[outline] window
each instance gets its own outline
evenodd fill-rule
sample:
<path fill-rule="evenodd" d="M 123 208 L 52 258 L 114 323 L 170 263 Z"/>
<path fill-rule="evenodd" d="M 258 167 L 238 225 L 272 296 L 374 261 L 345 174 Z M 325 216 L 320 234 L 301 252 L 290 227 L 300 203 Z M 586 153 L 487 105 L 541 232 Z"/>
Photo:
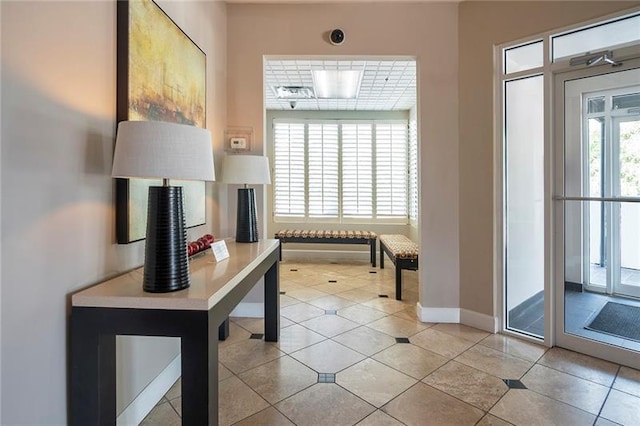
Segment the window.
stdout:
<path fill-rule="evenodd" d="M 386 123 L 375 125 L 376 133 L 376 187 L 377 191 L 376 200 L 378 217 L 384 216 L 389 217 L 407 217 L 408 177 L 407 163 L 408 155 L 407 124 L 396 124 Z"/>
<path fill-rule="evenodd" d="M 409 190 L 408 129 L 406 121 L 318 121 L 274 120 L 274 215 L 277 220 L 351 222 L 378 222 L 407 223 Z"/>
<path fill-rule="evenodd" d="M 603 49 L 609 49 L 633 43 L 640 41 L 640 14 L 636 14 L 608 22 L 601 23 L 571 31 L 567 33 L 555 35 L 551 37 L 552 42 L 553 62 L 573 55 L 580 55 L 586 52 L 596 52 Z"/>
<path fill-rule="evenodd" d="M 544 61 L 543 48 L 543 41 L 536 41 L 521 46 L 513 47 L 504 50 L 504 71 L 506 74 L 518 72 L 540 67 L 543 66 Z"/>
<path fill-rule="evenodd" d="M 339 162 L 338 125 L 330 123 L 313 123 L 308 125 L 308 171 L 309 195 L 308 202 L 309 206 L 308 213 L 309 217 L 328 217 L 335 218 L 339 217 Z"/>
<path fill-rule="evenodd" d="M 281 123 L 274 128 L 274 150 L 275 154 L 274 169 L 274 185 L 278 189 L 275 193 L 275 214 L 279 216 L 301 217 L 305 216 L 305 138 L 304 125 L 297 123 Z"/>
<path fill-rule="evenodd" d="M 353 217 L 370 218 L 373 214 L 373 177 L 372 126 L 368 123 L 361 124 L 342 124 L 342 143 L 343 155 L 342 170 L 343 176 L 342 180 L 343 186 L 342 198 L 343 206 L 343 213 L 345 217 Z"/>

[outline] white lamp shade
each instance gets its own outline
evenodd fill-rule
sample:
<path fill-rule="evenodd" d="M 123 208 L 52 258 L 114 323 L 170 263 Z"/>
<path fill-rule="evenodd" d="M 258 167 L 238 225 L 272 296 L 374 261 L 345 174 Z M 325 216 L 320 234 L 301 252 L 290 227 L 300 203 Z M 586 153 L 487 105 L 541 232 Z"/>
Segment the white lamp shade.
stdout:
<path fill-rule="evenodd" d="M 210 132 L 205 129 L 187 125 L 155 121 L 121 121 L 118 126 L 112 173 L 113 177 L 132 178 L 130 177 L 211 181 L 215 180 L 214 166 Z"/>
<path fill-rule="evenodd" d="M 229 155 L 224 158 L 222 182 L 233 184 L 271 184 L 268 158 L 263 156 L 243 155 Z"/>

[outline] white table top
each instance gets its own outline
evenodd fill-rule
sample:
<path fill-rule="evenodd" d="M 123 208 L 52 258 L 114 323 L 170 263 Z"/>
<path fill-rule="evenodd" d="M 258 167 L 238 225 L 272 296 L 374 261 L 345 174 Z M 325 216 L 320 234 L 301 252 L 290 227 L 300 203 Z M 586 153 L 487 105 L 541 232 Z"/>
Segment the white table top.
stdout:
<path fill-rule="evenodd" d="M 216 304 L 256 267 L 278 248 L 279 241 L 274 239 L 265 239 L 255 243 L 237 243 L 233 240 L 226 241 L 230 257 L 217 263 L 210 250 L 203 255 L 190 259 L 191 286 L 183 290 L 166 293 L 151 293 L 143 291 L 143 268 L 139 268 L 81 291 L 72 295 L 72 307 L 94 307 L 181 310 L 208 310 Z"/>

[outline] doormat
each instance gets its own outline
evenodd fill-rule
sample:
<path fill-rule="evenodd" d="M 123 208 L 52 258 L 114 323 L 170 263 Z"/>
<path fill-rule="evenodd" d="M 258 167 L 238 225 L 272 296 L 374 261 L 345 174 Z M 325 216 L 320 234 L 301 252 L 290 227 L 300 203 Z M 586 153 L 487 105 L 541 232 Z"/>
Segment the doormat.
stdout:
<path fill-rule="evenodd" d="M 612 335 L 626 338 L 640 342 L 640 307 L 611 302 L 607 302 L 590 324 L 584 327 L 587 329 Z"/>

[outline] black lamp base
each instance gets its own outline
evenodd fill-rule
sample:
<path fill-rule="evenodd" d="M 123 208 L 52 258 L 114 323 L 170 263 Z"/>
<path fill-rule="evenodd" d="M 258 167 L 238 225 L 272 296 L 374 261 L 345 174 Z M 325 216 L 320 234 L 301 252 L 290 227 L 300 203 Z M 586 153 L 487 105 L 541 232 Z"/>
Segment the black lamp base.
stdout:
<path fill-rule="evenodd" d="M 144 291 L 157 293 L 170 292 L 184 289 L 190 286 L 190 276 L 186 242 L 187 236 L 184 215 L 182 187 L 163 186 L 163 187 L 149 187 L 146 242 L 143 287 Z"/>
<path fill-rule="evenodd" d="M 237 220 L 236 233 L 236 242 L 248 243 L 257 242 L 258 240 L 258 232 L 256 214 L 256 208 L 255 193 L 253 188 L 239 188 L 238 191 Z"/>

